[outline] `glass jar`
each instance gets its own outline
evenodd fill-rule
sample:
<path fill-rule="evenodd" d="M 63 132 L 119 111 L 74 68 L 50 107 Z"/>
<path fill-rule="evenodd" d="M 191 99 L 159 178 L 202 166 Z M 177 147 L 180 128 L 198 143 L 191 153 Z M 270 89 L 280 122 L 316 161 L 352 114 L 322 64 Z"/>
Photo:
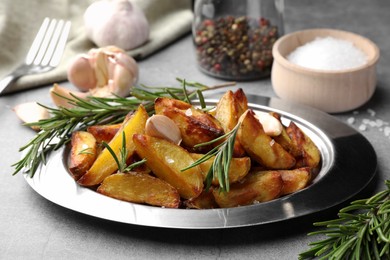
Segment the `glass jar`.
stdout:
<path fill-rule="evenodd" d="M 273 60 L 272 53 L 272 47 L 274 43 L 283 33 L 283 0 L 246 0 L 242 1 L 234 0 L 195 0 L 194 12 L 195 15 L 192 28 L 193 38 L 199 68 L 205 73 L 215 77 L 232 80 L 250 80 L 265 77 L 270 75 Z"/>

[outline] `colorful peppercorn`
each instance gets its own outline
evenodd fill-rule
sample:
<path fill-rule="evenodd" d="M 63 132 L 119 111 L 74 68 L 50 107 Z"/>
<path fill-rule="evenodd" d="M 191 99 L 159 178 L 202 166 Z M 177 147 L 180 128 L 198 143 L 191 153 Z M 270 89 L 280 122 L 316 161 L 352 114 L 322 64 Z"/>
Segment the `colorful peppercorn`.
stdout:
<path fill-rule="evenodd" d="M 244 16 L 239 17 L 225 16 L 213 20 L 209 19 L 204 20 L 196 29 L 194 39 L 198 63 L 201 69 L 207 73 L 220 78 L 240 80 L 252 79 L 269 76 L 273 60 L 272 53 L 272 47 L 278 36 L 278 28 L 270 24 L 270 20 L 263 18 L 256 19 Z"/>

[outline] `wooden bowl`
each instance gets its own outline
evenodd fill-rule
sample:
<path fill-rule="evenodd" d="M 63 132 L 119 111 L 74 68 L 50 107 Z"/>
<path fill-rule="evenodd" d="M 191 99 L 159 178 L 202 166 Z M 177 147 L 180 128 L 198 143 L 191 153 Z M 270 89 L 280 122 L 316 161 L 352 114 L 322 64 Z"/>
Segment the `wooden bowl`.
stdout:
<path fill-rule="evenodd" d="M 359 35 L 349 32 L 331 29 L 311 29 L 294 32 L 286 35 L 277 40 L 272 48 L 274 59 L 271 75 L 272 84 L 275 92 L 280 98 L 308 105 L 329 113 L 345 112 L 356 108 L 367 102 L 372 96 L 376 87 L 376 64 L 379 58 L 379 49 L 372 41 Z M 314 40 L 318 37 L 322 38 L 327 36 L 352 42 L 355 46 L 364 52 L 367 56 L 367 63 L 356 68 L 340 70 L 322 70 L 306 68 L 292 63 L 286 57 L 298 47 Z"/>

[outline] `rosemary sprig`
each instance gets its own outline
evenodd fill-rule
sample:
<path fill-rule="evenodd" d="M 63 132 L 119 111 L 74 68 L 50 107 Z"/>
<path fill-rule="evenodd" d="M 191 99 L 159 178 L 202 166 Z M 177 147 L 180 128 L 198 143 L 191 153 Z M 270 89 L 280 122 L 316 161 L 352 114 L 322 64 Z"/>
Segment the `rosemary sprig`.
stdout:
<path fill-rule="evenodd" d="M 126 147 L 126 139 L 125 132 L 122 132 L 122 144 L 119 155 L 119 158 L 109 145 L 105 142 L 101 142 L 104 146 L 110 153 L 114 159 L 117 164 L 118 168 L 118 172 L 124 173 L 129 172 L 133 169 L 141 165 L 146 162 L 146 159 L 143 159 L 132 164 L 128 165 L 127 164 L 128 151 Z"/>
<path fill-rule="evenodd" d="M 58 95 L 74 106 L 73 108 L 52 108 L 41 105 L 48 109 L 51 115 L 50 118 L 27 124 L 29 126 L 37 126 L 40 130 L 34 138 L 25 145 L 19 149 L 20 152 L 25 151 L 23 158 L 11 166 L 15 168 L 13 174 L 14 175 L 23 170 L 29 173 L 31 177 L 34 175 L 41 163 L 46 163 L 46 157 L 49 153 L 58 149 L 69 142 L 71 133 L 75 130 L 82 130 L 91 125 L 98 124 L 112 124 L 121 122 L 128 113 L 135 110 L 142 103 L 150 115 L 154 113 L 154 99 L 158 97 L 170 97 L 185 100 L 186 96 L 191 99 L 196 96 L 197 90 L 204 91 L 234 85 L 235 82 L 227 83 L 210 87 L 197 82 L 189 82 L 178 78 L 182 88 L 174 87 L 153 87 L 141 86 L 144 88 L 134 87 L 131 93 L 131 97 L 125 98 L 120 97 L 106 98 L 90 97 L 86 101 L 75 96 L 68 98 Z M 195 88 L 195 90 L 184 90 L 182 86 Z"/>
<path fill-rule="evenodd" d="M 340 210 L 338 215 L 338 219 L 327 221 L 314 223 L 315 226 L 325 227 L 325 230 L 315 231 L 307 235 L 324 235 L 328 237 L 322 240 L 310 243 L 311 248 L 299 255 L 299 259 L 310 259 L 316 257 L 323 259 L 390 259 L 390 180 L 385 180 L 387 190 L 382 191 L 367 199 L 357 200 L 353 202 L 348 206 Z"/>
<path fill-rule="evenodd" d="M 206 177 L 206 191 L 210 188 L 213 178 L 217 178 L 219 182 L 219 187 L 221 192 L 228 192 L 230 188 L 228 175 L 231 161 L 233 154 L 235 138 L 236 138 L 237 132 L 240 126 L 239 122 L 231 131 L 211 141 L 195 145 L 194 148 L 198 147 L 205 146 L 219 142 L 221 142 L 192 164 L 181 170 L 184 171 L 194 167 L 206 161 L 215 156 L 212 166 L 210 168 Z"/>

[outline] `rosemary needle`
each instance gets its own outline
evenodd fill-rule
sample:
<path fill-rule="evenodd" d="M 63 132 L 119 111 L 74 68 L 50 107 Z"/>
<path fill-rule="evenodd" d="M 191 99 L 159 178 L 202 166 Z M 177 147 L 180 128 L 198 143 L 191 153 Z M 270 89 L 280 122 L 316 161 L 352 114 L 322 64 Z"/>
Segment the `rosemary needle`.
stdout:
<path fill-rule="evenodd" d="M 390 259 L 390 180 L 385 181 L 387 189 L 372 196 L 372 198 L 353 201 L 350 205 L 340 210 L 338 215 L 338 219 L 314 223 L 315 226 L 324 227 L 325 229 L 310 233 L 307 235 L 324 235 L 328 238 L 310 243 L 311 248 L 299 255 L 299 259 L 310 259 L 317 257 L 320 259 Z"/>
<path fill-rule="evenodd" d="M 205 146 L 219 142 L 220 143 L 192 164 L 181 170 L 184 171 L 194 167 L 202 163 L 215 156 L 212 166 L 210 168 L 206 177 L 206 191 L 210 188 L 213 178 L 217 178 L 219 182 L 221 192 L 228 192 L 230 188 L 229 181 L 229 172 L 231 160 L 233 156 L 234 144 L 237 133 L 240 126 L 239 122 L 231 131 L 211 141 L 195 145 L 195 147 Z M 222 142 L 219 141 L 223 140 Z"/>

